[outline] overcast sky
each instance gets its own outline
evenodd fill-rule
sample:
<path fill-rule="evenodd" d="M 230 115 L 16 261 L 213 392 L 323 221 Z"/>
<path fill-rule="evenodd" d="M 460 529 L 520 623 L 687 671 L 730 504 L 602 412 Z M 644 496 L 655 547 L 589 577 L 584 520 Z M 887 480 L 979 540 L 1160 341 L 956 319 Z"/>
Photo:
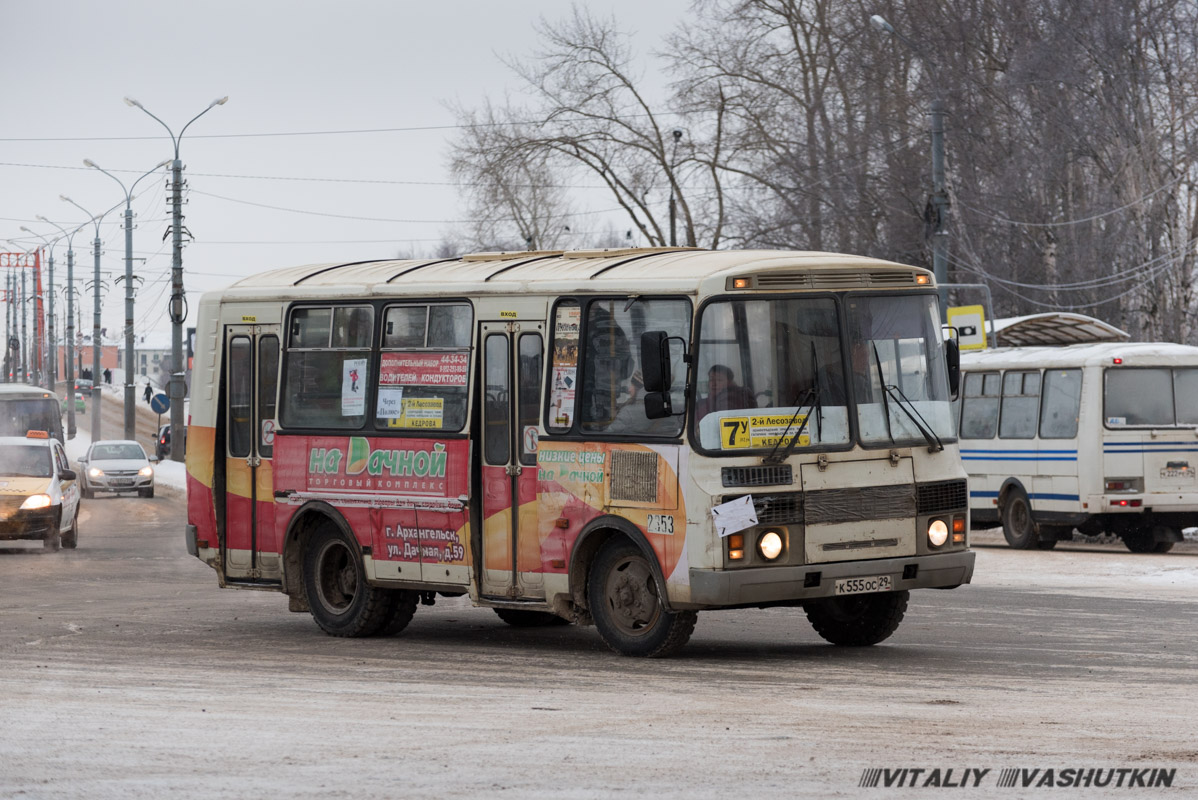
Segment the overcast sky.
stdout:
<path fill-rule="evenodd" d="M 72 230 L 89 217 L 58 198 L 66 194 L 94 215 L 119 204 L 100 226 L 107 291 L 103 303 L 103 325 L 117 335 L 124 321 L 123 286 L 110 278 L 124 272 L 123 192 L 114 180 L 82 165 L 87 157 L 127 183 L 174 154 L 164 129 L 150 117 L 121 100 L 132 96 L 176 131 L 217 97 L 230 96 L 189 128 L 180 145 L 189 188 L 185 223 L 195 240 L 184 249 L 185 282 L 193 310 L 202 291 L 224 287 L 239 277 L 279 266 L 392 257 L 403 251 L 421 255 L 433 249 L 464 215 L 464 202 L 445 168 L 454 119 L 445 103 L 472 105 L 520 87 L 499 56 L 528 52 L 537 45 L 532 25 L 540 16 L 556 20 L 570 11 L 568 3 L 551 0 L 419 3 L 396 0 L 299 1 L 261 0 L 0 0 L 0 26 L 5 32 L 3 99 L 0 118 L 0 239 L 29 240 L 21 225 L 53 237 L 56 229 L 36 220 L 40 214 Z M 171 259 L 168 198 L 163 172 L 142 180 L 135 193 L 134 272 L 143 278 L 135 318 L 140 331 L 169 330 L 166 314 Z M 654 80 L 648 55 L 688 9 L 689 0 L 591 0 L 584 5 L 599 15 L 612 15 L 631 32 Z M 76 278 L 92 277 L 94 228 L 90 225 L 75 235 Z M 580 208 L 599 211 L 613 204 L 599 192 L 583 192 L 575 199 Z M 65 282 L 66 243 L 55 247 L 55 282 Z M 92 300 L 87 296 L 83 326 L 90 332 Z"/>

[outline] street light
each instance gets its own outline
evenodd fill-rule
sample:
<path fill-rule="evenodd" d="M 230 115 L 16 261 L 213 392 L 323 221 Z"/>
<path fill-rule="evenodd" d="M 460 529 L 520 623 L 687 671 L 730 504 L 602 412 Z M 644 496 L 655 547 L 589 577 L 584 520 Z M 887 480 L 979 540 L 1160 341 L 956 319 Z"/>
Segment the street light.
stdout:
<path fill-rule="evenodd" d="M 19 230 L 32 234 L 42 240 L 49 254 L 48 261 L 48 294 L 49 300 L 47 334 L 49 345 L 47 349 L 44 368 L 49 386 L 53 390 L 56 384 L 57 372 L 57 345 L 55 336 L 54 291 L 53 279 L 54 275 L 54 246 L 59 239 L 49 239 L 25 226 L 21 226 Z"/>
<path fill-rule="evenodd" d="M 90 217 L 95 227 L 94 250 L 94 283 L 93 288 L 94 300 L 92 345 L 93 349 L 92 387 L 91 437 L 93 442 L 102 439 L 100 410 L 101 398 L 100 374 L 101 330 L 100 280 L 101 252 L 100 225 L 105 215 L 118 207 L 119 203 L 98 215 L 92 215 L 83 207 L 65 195 L 60 195 L 60 199 L 78 208 Z"/>
<path fill-rule="evenodd" d="M 228 95 L 213 101 L 202 111 L 184 125 L 177 136 L 165 122 L 150 112 L 138 101 L 128 97 L 123 98 L 126 104 L 141 110 L 164 127 L 170 136 L 174 147 L 174 159 L 172 163 L 172 225 L 173 243 L 172 266 L 172 292 L 169 305 L 169 313 L 172 324 L 172 374 L 168 389 L 172 435 L 170 457 L 172 461 L 183 462 L 185 436 L 180 434 L 184 429 L 183 403 L 185 394 L 182 337 L 182 325 L 186 317 L 186 302 L 183 284 L 182 261 L 182 163 L 179 157 L 180 140 L 188 127 L 215 106 L 225 104 L 228 100 Z"/>
<path fill-rule="evenodd" d="M 132 264 L 133 260 L 132 249 L 132 213 L 131 208 L 132 192 L 139 182 L 169 163 L 169 159 L 163 161 L 136 179 L 128 189 L 121 180 L 89 159 L 85 159 L 83 163 L 88 167 L 95 169 L 117 181 L 125 195 L 125 372 L 124 395 L 124 435 L 126 439 L 132 440 L 136 438 L 135 426 L 136 418 L 133 362 L 134 340 L 134 304 Z"/>
<path fill-rule="evenodd" d="M 945 106 L 943 100 L 934 96 L 931 105 L 930 117 L 932 140 L 932 170 L 933 190 L 931 198 L 933 233 L 932 243 L 933 255 L 933 270 L 939 290 L 941 313 L 944 313 L 946 304 L 947 262 L 948 231 L 946 227 L 949 203 L 945 187 L 944 122 Z M 878 14 L 870 17 L 870 24 L 877 30 L 894 36 L 932 67 L 933 95 L 938 94 L 940 89 L 936 76 L 939 66 L 935 60 L 929 56 L 913 41 L 896 30 L 886 19 Z"/>
<path fill-rule="evenodd" d="M 68 265 L 66 293 L 67 297 L 67 328 L 65 358 L 65 378 L 67 386 L 67 413 L 68 417 L 67 438 L 72 440 L 76 434 L 74 394 L 75 389 L 74 366 L 74 349 L 75 329 L 73 299 L 73 268 L 74 264 L 73 237 L 87 222 L 83 223 L 68 233 L 65 228 L 39 214 L 37 219 L 57 228 L 68 241 Z M 55 342 L 55 359 L 57 363 L 57 346 Z"/>

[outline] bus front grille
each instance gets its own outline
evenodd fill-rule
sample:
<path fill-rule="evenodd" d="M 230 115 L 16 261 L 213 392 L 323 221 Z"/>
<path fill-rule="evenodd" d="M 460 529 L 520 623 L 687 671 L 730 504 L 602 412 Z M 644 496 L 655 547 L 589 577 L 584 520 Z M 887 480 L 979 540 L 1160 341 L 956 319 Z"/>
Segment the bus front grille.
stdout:
<path fill-rule="evenodd" d="M 937 482 L 918 484 L 918 514 L 932 514 L 965 509 L 968 501 L 966 480 L 951 480 Z"/>
<path fill-rule="evenodd" d="M 753 502 L 758 521 L 761 525 L 800 524 L 803 520 L 803 496 L 801 492 L 764 495 L 753 495 Z"/>
<path fill-rule="evenodd" d="M 745 487 L 779 485 L 789 485 L 793 483 L 793 471 L 790 465 L 770 466 L 724 467 L 721 472 L 723 487 Z"/>

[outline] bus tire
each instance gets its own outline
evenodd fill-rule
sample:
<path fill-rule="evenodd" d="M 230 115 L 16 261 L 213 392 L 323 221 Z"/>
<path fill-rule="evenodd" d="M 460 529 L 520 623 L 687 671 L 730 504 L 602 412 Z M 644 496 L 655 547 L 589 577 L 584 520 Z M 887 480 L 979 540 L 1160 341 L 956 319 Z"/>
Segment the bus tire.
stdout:
<path fill-rule="evenodd" d="M 1010 546 L 1016 549 L 1036 549 L 1040 541 L 1036 529 L 1029 500 L 1025 491 L 1017 486 L 1012 486 L 1006 493 L 1002 508 L 1002 524 L 1004 537 Z"/>
<path fill-rule="evenodd" d="M 407 590 L 392 590 L 388 615 L 384 619 L 384 623 L 378 632 L 379 636 L 393 636 L 404 630 L 413 618 L 419 601 L 419 592 Z"/>
<path fill-rule="evenodd" d="M 605 545 L 598 555 L 588 576 L 587 593 L 589 609 L 601 638 L 614 651 L 622 655 L 641 657 L 663 657 L 673 654 L 689 640 L 697 619 L 696 611 L 667 612 L 659 595 L 658 585 L 650 562 L 636 545 L 626 540 L 617 540 Z"/>
<path fill-rule="evenodd" d="M 1128 550 L 1134 553 L 1167 553 L 1173 548 L 1174 542 L 1158 540 L 1151 527 L 1134 529 L 1122 535 L 1123 541 Z"/>
<path fill-rule="evenodd" d="M 317 531 L 313 536 L 304 555 L 304 589 L 312 616 L 321 629 L 333 636 L 357 638 L 376 634 L 387 624 L 393 608 L 392 599 L 385 590 L 373 587 L 366 583 L 363 566 L 358 550 L 340 531 L 330 526 Z"/>
<path fill-rule="evenodd" d="M 570 621 L 549 612 L 501 608 L 493 608 L 496 615 L 504 622 L 514 627 L 537 627 L 563 625 L 568 625 Z"/>
<path fill-rule="evenodd" d="M 909 598 L 909 592 L 904 590 L 895 592 L 866 594 L 826 598 L 805 603 L 804 609 L 808 618 L 816 632 L 825 640 L 837 646 L 858 647 L 877 644 L 892 635 L 903 619 Z"/>

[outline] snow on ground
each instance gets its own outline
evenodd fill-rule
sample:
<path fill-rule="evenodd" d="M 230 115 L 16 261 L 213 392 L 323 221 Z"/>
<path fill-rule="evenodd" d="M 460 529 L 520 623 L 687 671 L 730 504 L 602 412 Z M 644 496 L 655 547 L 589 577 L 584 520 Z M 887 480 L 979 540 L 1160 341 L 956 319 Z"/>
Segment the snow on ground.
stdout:
<path fill-rule="evenodd" d="M 1151 598 L 1158 600 L 1192 601 L 1198 594 L 1198 566 L 1192 554 L 1183 550 L 1193 545 L 1177 545 L 1173 554 L 1136 554 L 1116 551 L 1117 559 L 1094 559 L 1094 551 L 1110 552 L 1114 546 L 1087 546 L 1079 542 L 1058 547 L 1051 551 L 1017 551 L 995 542 L 983 531 L 973 535 L 974 544 L 998 544 L 977 549 L 977 561 L 972 583 L 978 586 L 1011 588 L 1094 597 Z"/>

